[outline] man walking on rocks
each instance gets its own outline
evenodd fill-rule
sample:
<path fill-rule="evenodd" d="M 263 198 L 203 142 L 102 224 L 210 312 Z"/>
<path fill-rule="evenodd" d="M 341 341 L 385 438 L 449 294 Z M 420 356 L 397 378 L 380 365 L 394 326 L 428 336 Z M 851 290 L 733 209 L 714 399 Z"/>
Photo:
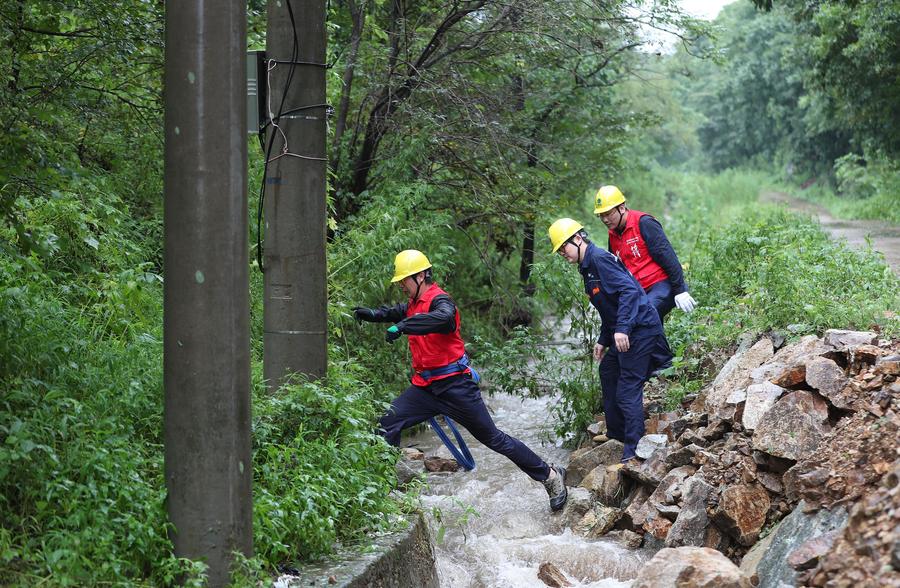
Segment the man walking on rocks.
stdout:
<path fill-rule="evenodd" d="M 624 196 L 617 186 L 608 185 L 600 188 L 595 197 L 595 213 L 609 229 L 609 251 L 619 258 L 645 291 L 651 303 L 658 313 L 661 321 L 676 306 L 684 312 L 692 312 L 697 303 L 688 292 L 680 262 L 661 225 L 652 215 L 636 210 L 629 210 Z"/>
<path fill-rule="evenodd" d="M 599 369 L 608 436 L 624 443 L 623 462 L 635 457 L 636 447 L 644 432 L 643 387 L 652 372 L 671 361 L 672 355 L 664 335 L 660 318 L 644 291 L 618 258 L 591 242 L 581 224 L 571 218 L 562 218 L 553 223 L 548 230 L 553 252 L 557 252 L 569 262 L 577 265 L 584 281 L 585 291 L 592 304 L 599 312 L 602 322 L 600 336 L 594 347 L 594 358 L 600 362 Z"/>
<path fill-rule="evenodd" d="M 547 464 L 522 442 L 497 429 L 483 401 L 460 335 L 460 314 L 451 297 L 432 280 L 432 264 L 421 251 L 407 250 L 396 255 L 393 283 L 397 283 L 409 298 L 408 302 L 374 309 L 359 307 L 354 308 L 355 317 L 360 321 L 395 323 L 385 332 L 385 340 L 391 343 L 406 333 L 411 353 L 414 372 L 411 385 L 392 402 L 389 411 L 379 420 L 383 435 L 391 445 L 399 446 L 401 431 L 441 414 L 448 416 L 466 428 L 478 441 L 508 458 L 533 479 L 542 483 L 548 493 L 552 511 L 560 510 L 566 502 L 565 469 Z"/>

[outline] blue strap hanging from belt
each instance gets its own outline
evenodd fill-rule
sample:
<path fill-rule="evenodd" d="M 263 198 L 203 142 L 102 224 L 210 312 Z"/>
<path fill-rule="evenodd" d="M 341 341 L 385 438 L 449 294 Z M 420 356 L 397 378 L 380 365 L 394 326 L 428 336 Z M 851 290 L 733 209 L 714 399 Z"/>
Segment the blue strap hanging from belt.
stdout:
<path fill-rule="evenodd" d="M 470 471 L 477 465 L 462 436 L 451 419 L 445 415 L 441 415 L 453 434 L 460 448 L 456 447 L 435 418 L 429 419 L 429 423 L 454 458 L 465 470 Z M 458 361 L 443 367 L 424 371 L 418 374 L 426 380 L 432 377 L 444 375 L 460 371 L 468 368 L 476 385 L 480 380 L 480 376 L 474 368 L 470 366 L 468 357 L 465 353 Z"/>
<path fill-rule="evenodd" d="M 445 415 L 441 415 L 454 435 L 459 446 L 459 449 L 455 446 L 438 422 L 434 417 L 428 421 L 431 426 L 458 463 L 466 470 L 470 471 L 474 469 L 476 465 L 475 461 L 464 440 L 461 434 L 455 426 L 453 421 Z"/>

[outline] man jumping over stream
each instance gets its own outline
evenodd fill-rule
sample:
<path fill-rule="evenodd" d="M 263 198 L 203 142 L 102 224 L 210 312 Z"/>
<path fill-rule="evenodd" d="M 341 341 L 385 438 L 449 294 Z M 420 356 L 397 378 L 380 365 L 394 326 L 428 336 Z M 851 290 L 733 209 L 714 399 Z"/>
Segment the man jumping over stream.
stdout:
<path fill-rule="evenodd" d="M 379 423 L 385 438 L 391 445 L 399 446 L 401 431 L 441 414 L 446 415 L 462 425 L 479 441 L 494 451 L 506 456 L 531 478 L 542 483 L 548 494 L 552 511 L 560 510 L 566 502 L 565 468 L 549 465 L 522 442 L 497 429 L 482 399 L 478 383 L 474 378 L 460 333 L 460 314 L 451 297 L 432 280 L 432 265 L 424 254 L 416 250 L 405 250 L 396 255 L 393 283 L 399 283 L 409 302 L 375 308 L 354 307 L 355 318 L 359 321 L 395 323 L 385 332 L 385 340 L 391 343 L 405 334 L 408 338 L 414 372 L 411 385 L 395 399 Z"/>

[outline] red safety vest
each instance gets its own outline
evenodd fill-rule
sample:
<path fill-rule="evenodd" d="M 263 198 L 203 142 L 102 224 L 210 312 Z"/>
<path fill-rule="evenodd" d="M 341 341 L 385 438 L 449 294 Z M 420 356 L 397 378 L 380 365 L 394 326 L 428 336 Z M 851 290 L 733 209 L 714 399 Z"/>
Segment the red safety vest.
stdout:
<path fill-rule="evenodd" d="M 407 335 L 412 358 L 413 368 L 415 372 L 411 382 L 417 386 L 426 386 L 432 382 L 462 373 L 470 372 L 468 368 L 453 372 L 425 379 L 421 377 L 420 372 L 446 366 L 459 360 L 465 353 L 465 346 L 460 334 L 460 315 L 457 308 L 455 319 L 456 327 L 454 332 L 446 334 L 440 333 L 432 333 L 424 335 Z M 434 297 L 448 294 L 436 284 L 432 284 L 416 301 L 409 300 L 406 317 L 428 312 Z"/>
<path fill-rule="evenodd" d="M 613 229 L 609 230 L 609 239 L 610 251 L 615 255 L 620 258 L 626 267 L 645 290 L 658 282 L 668 279 L 668 275 L 662 267 L 654 261 L 648 250 L 639 228 L 640 219 L 647 214 L 636 210 L 629 210 L 625 227 L 621 235 Z"/>

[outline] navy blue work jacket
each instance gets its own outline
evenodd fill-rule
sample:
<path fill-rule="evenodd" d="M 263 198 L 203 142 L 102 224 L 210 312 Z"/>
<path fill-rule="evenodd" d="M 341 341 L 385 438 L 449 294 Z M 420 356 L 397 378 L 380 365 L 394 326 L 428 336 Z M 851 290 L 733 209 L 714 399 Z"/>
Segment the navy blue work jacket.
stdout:
<path fill-rule="evenodd" d="M 598 343 L 610 348 L 614 343 L 613 334 L 618 332 L 628 335 L 632 339 L 638 339 L 663 333 L 662 325 L 657 312 L 634 277 L 613 254 L 589 242 L 587 249 L 579 268 L 585 284 L 585 291 L 594 307 L 599 311 L 602 322 L 601 331 Z"/>

